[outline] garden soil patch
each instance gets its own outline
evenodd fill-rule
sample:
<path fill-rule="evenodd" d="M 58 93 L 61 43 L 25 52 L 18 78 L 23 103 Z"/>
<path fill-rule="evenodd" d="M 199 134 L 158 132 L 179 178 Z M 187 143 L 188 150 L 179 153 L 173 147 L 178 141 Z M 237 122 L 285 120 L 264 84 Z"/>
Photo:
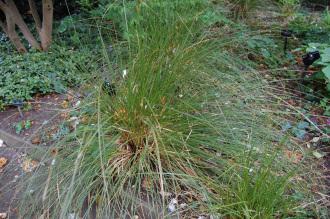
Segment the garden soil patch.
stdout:
<path fill-rule="evenodd" d="M 38 161 L 30 157 L 29 151 L 37 147 L 48 147 L 53 142 L 49 136 L 58 130 L 59 125 L 64 121 L 68 119 L 70 107 L 74 105 L 76 100 L 72 95 L 64 94 L 51 94 L 42 96 L 38 95 L 21 110 L 22 116 L 17 107 L 10 107 L 0 113 L 0 196 L 0 212 L 10 218 L 17 218 L 17 201 L 19 197 L 17 190 L 18 183 L 21 177 L 32 172 L 34 168 L 38 165 Z M 22 129 L 17 126 L 22 124 Z M 29 127 L 24 127 L 27 123 Z"/>

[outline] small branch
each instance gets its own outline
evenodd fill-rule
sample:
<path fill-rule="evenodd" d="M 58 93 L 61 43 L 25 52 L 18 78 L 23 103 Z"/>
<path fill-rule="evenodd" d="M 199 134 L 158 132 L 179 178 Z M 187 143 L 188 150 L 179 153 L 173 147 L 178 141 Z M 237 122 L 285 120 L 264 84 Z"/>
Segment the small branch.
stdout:
<path fill-rule="evenodd" d="M 38 13 L 36 5 L 34 0 L 28 0 L 28 1 L 31 11 L 33 17 L 35 22 L 36 28 L 38 32 L 39 33 L 41 29 L 41 22 L 40 17 Z"/>

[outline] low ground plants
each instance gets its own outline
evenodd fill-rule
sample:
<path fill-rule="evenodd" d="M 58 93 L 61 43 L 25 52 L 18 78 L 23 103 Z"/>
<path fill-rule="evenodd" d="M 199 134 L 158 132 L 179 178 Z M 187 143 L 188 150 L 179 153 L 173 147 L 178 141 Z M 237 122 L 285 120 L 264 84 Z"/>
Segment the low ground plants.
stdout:
<path fill-rule="evenodd" d="M 54 45 L 49 52 L 31 52 L 28 54 L 21 55 L 19 54 L 12 56 L 1 55 L 0 70 L 0 101 L 2 105 L 9 105 L 17 100 L 21 101 L 30 100 L 34 94 L 39 93 L 46 94 L 44 93 L 55 92 L 62 93 L 72 86 L 76 86 L 89 77 L 84 71 L 80 66 L 89 66 L 90 70 L 93 66 L 88 64 L 90 60 L 89 53 L 70 50 Z"/>

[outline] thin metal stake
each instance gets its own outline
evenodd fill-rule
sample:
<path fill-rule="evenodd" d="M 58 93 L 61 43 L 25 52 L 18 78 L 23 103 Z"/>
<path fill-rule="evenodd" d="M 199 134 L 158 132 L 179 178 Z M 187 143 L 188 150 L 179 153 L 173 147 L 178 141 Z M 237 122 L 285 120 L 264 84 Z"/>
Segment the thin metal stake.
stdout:
<path fill-rule="evenodd" d="M 18 110 L 21 118 L 25 117 L 24 116 L 23 114 L 20 106 L 18 106 Z"/>

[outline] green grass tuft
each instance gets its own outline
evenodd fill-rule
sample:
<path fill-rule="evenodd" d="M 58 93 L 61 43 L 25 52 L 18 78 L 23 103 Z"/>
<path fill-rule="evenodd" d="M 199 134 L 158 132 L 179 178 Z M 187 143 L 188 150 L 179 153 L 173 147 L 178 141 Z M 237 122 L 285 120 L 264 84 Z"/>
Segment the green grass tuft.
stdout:
<path fill-rule="evenodd" d="M 163 218 L 175 214 L 181 217 L 191 218 L 203 215 L 227 216 L 233 218 L 272 218 L 284 216 L 288 207 L 295 204 L 287 196 L 290 188 L 289 183 L 294 168 L 287 164 L 284 156 L 272 155 L 276 151 L 280 151 L 290 142 L 281 137 L 275 122 L 277 118 L 268 113 L 269 106 L 278 104 L 276 99 L 268 96 L 269 85 L 238 56 L 231 55 L 228 48 L 237 46 L 241 39 L 230 35 L 221 34 L 221 30 L 208 30 L 200 16 L 204 14 L 207 4 L 195 4 L 188 13 L 181 1 L 166 1 L 154 0 L 137 4 L 138 20 L 133 24 L 126 26 L 129 33 L 126 45 L 127 54 L 117 62 L 119 70 L 112 69 L 112 60 L 107 60 L 109 74 L 116 86 L 116 95 L 110 97 L 102 88 L 102 81 L 96 86 L 94 94 L 85 100 L 85 108 L 93 109 L 88 116 L 89 121 L 57 144 L 58 153 L 54 156 L 46 153 L 43 161 L 48 165 L 39 168 L 24 184 L 25 193 L 21 201 L 21 212 L 26 219 L 42 215 L 47 218 L 66 218 L 71 214 L 79 215 L 84 218 L 90 218 L 92 214 L 97 218 L 130 218 L 137 214 L 142 218 Z M 179 202 L 174 212 L 169 211 L 168 206 L 173 198 Z M 121 72 L 127 69 L 127 76 L 123 78 Z M 254 165 L 255 172 L 248 171 Z"/>

